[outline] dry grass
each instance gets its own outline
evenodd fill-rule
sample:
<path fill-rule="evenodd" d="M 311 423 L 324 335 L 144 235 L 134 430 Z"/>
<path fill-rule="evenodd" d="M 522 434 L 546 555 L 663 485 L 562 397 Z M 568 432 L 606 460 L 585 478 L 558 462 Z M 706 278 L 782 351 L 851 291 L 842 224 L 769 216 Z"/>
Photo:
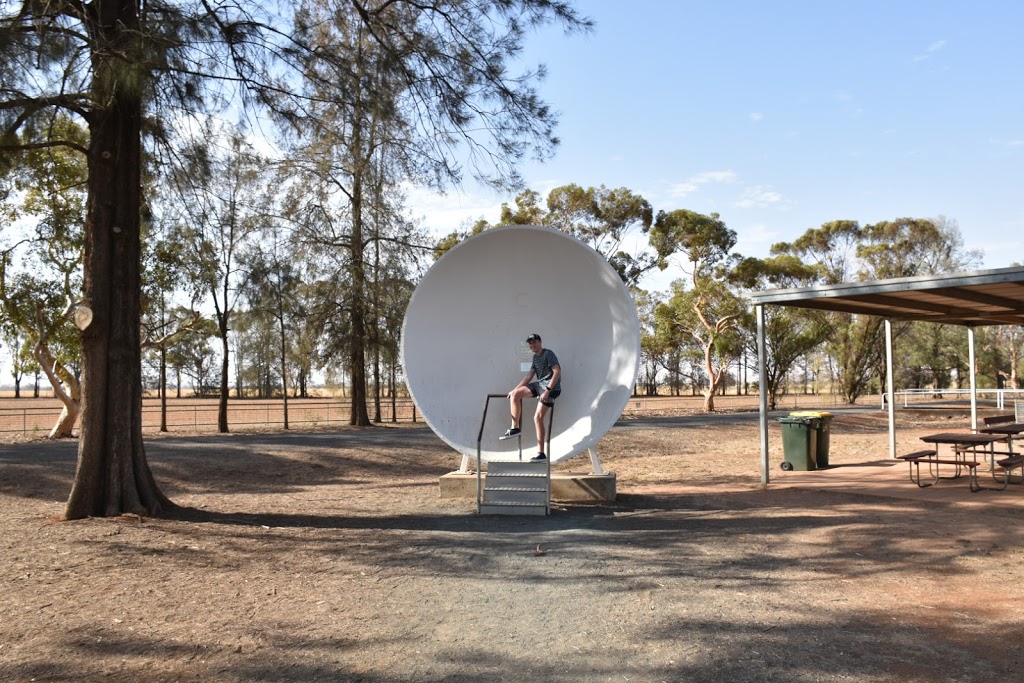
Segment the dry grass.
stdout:
<path fill-rule="evenodd" d="M 168 519 L 118 518 L 54 523 L 73 477 L 74 443 L 0 445 L 0 681 L 446 681 L 1015 681 L 1024 662 L 1018 643 L 1024 634 L 1013 588 L 1024 578 L 1020 512 L 758 486 L 756 422 L 745 416 L 627 420 L 598 443 L 605 468 L 618 472 L 621 496 L 614 506 L 561 506 L 548 518 L 478 518 L 470 501 L 439 500 L 436 479 L 459 461 L 430 431 L 418 427 L 326 430 L 312 433 L 171 437 L 148 440 L 147 448 L 157 479 L 183 509 Z M 886 449 L 883 415 L 874 411 L 836 416 L 832 453 L 838 463 L 874 457 Z M 900 424 L 906 442 L 949 422 L 905 416 Z"/>

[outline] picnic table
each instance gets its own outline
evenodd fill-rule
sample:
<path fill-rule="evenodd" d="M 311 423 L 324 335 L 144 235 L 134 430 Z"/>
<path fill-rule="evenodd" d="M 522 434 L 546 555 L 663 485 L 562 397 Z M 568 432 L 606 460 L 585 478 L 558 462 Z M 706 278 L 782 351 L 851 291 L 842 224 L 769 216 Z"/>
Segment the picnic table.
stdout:
<path fill-rule="evenodd" d="M 1022 433 L 1024 433 L 1024 422 L 1012 422 L 1014 423 L 995 424 L 991 424 L 979 430 L 982 433 L 1007 435 L 1007 445 L 1008 455 L 1013 455 L 1013 441 Z"/>
<path fill-rule="evenodd" d="M 921 487 L 931 486 L 941 479 L 951 479 L 960 477 L 964 469 L 968 470 L 970 488 L 973 493 L 982 489 L 977 479 L 976 470 L 979 464 L 976 457 L 979 452 L 988 453 L 990 469 L 995 469 L 995 444 L 1008 441 L 1010 436 L 1006 434 L 961 432 L 944 432 L 920 437 L 922 441 L 933 445 L 936 450 L 923 452 L 922 455 L 908 459 L 911 480 Z M 920 472 L 920 463 L 928 463 L 929 473 L 934 480 L 928 483 L 922 483 Z M 940 465 L 952 465 L 955 473 L 950 477 L 940 476 Z M 940 445 L 948 445 L 952 447 L 952 458 L 942 457 L 939 453 Z"/>

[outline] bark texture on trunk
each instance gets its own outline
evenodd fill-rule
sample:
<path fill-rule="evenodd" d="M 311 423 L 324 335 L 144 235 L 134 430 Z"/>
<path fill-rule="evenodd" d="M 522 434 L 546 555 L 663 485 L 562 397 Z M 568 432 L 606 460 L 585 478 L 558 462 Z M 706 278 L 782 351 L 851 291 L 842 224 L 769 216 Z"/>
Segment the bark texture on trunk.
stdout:
<path fill-rule="evenodd" d="M 91 309 L 92 319 L 82 332 L 82 422 L 76 476 L 65 511 L 65 519 L 124 514 L 157 515 L 174 505 L 161 493 L 152 476 L 143 447 L 141 417 L 140 274 L 141 135 L 142 115 L 140 79 L 132 71 L 139 62 L 141 35 L 137 3 L 114 0 L 98 0 L 91 4 L 95 109 L 90 115 L 89 186 L 84 261 L 84 304 Z"/>

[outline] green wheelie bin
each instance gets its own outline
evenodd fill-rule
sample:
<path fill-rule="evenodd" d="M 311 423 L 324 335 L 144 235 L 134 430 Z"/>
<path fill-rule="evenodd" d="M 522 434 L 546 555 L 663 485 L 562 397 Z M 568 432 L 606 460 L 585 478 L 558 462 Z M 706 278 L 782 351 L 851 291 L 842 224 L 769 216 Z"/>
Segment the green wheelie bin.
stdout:
<path fill-rule="evenodd" d="M 817 440 L 815 456 L 816 464 L 816 468 L 826 468 L 829 464 L 830 440 L 830 425 L 833 417 L 832 413 L 824 411 L 796 411 L 790 413 L 789 417 L 803 417 L 818 418 L 820 422 L 817 428 Z"/>
<path fill-rule="evenodd" d="M 816 469 L 817 435 L 821 420 L 819 418 L 791 416 L 777 419 L 782 429 L 784 460 L 781 464 L 782 470 L 811 471 Z"/>

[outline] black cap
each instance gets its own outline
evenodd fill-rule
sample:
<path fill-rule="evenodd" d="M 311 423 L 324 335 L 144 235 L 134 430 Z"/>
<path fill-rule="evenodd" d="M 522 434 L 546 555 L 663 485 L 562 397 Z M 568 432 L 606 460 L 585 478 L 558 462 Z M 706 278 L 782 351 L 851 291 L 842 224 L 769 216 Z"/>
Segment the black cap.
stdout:
<path fill-rule="evenodd" d="M 527 343 L 535 341 L 541 341 L 541 338 L 539 334 L 533 333 L 528 336 L 526 340 Z"/>

